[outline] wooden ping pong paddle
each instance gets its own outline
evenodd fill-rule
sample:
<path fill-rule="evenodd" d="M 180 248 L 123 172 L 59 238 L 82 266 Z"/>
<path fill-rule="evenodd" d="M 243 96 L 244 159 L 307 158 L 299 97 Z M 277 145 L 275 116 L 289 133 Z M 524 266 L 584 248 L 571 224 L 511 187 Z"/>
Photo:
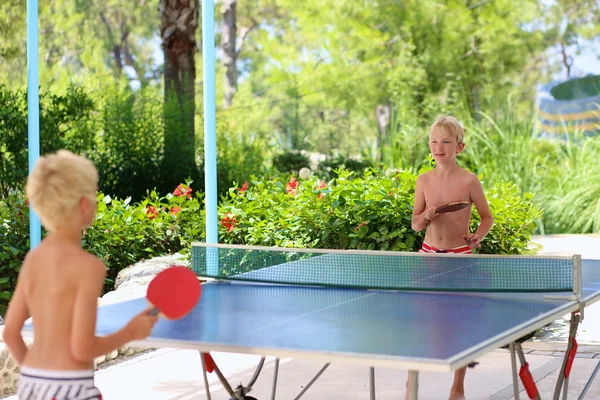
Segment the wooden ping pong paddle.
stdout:
<path fill-rule="evenodd" d="M 146 298 L 154 308 L 148 313 L 151 315 L 160 315 L 169 320 L 182 318 L 186 315 L 193 309 L 200 297 L 201 293 L 201 284 L 194 272 L 184 266 L 174 266 L 166 269 L 157 274 L 148 286 Z"/>
<path fill-rule="evenodd" d="M 470 202 L 463 201 L 459 201 L 461 202 L 455 202 L 440 206 L 434 211 L 437 213 L 445 213 L 458 211 L 468 207 L 469 203 Z"/>

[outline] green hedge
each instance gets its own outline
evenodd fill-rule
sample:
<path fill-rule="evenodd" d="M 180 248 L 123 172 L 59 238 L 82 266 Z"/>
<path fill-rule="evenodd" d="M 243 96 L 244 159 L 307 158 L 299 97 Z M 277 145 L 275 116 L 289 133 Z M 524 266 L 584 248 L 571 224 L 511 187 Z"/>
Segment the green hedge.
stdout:
<path fill-rule="evenodd" d="M 242 186 L 229 189 L 228 197 L 223 198 L 219 212 L 221 220 L 220 237 L 222 242 L 252 245 L 354 249 L 414 251 L 419 250 L 425 232 L 414 232 L 411 227 L 413 200 L 417 175 L 404 171 L 386 172 L 368 168 L 360 178 L 352 172 L 341 171 L 338 177 L 327 182 L 316 178 L 299 181 L 294 177 L 278 177 L 262 180 L 255 177 Z M 504 183 L 488 189 L 487 198 L 496 222 L 478 252 L 492 254 L 523 254 L 543 212 L 531 201 L 532 195 L 520 196 L 516 186 Z M 479 222 L 479 217 L 475 209 L 470 226 L 474 232 Z"/>
<path fill-rule="evenodd" d="M 189 183 L 179 185 L 172 193 L 161 198 L 156 191 L 149 192 L 143 201 L 133 204 L 130 198 L 118 199 L 99 193 L 97 215 L 92 226 L 86 230 L 82 238 L 82 248 L 99 257 L 108 267 L 105 290 L 109 291 L 114 289 L 114 280 L 120 270 L 136 262 L 163 254 L 174 253 L 189 247 L 192 240 L 203 240 L 205 227 L 204 214 L 202 207 L 202 193 L 194 192 Z M 19 269 L 30 246 L 29 235 L 29 209 L 23 192 L 12 191 L 4 200 L 0 199 L 0 272 L 0 313 L 3 313 L 15 284 Z M 46 236 L 46 231 L 42 228 L 42 237 Z"/>
<path fill-rule="evenodd" d="M 416 175 L 405 171 L 382 171 L 367 169 L 358 177 L 353 172 L 339 171 L 338 177 L 327 181 L 314 178 L 299 180 L 292 175 L 278 176 L 262 179 L 255 177 L 242 185 L 230 188 L 226 196 L 222 197 L 218 208 L 220 242 L 270 246 L 415 251 L 420 248 L 424 232 L 415 233 L 410 227 Z M 191 241 L 205 241 L 205 212 L 202 193 L 194 191 L 189 181 L 162 198 L 155 191 L 149 192 L 141 202 L 131 202 L 131 198 L 119 199 L 99 193 L 97 215 L 93 225 L 85 232 L 82 243 L 84 248 L 97 256 L 107 264 L 108 274 L 105 290 L 112 290 L 115 278 L 120 270 L 141 260 L 176 252 L 189 253 Z M 520 254 L 525 252 L 537 220 L 541 219 L 541 210 L 532 203 L 530 194 L 522 198 L 514 185 L 504 184 L 493 187 L 487 194 L 495 222 L 479 253 Z M 0 254 L 0 313 L 6 305 L 15 283 L 19 268 L 29 247 L 29 209 L 23 193 L 13 191 L 4 200 L 0 200 L 0 246 L 3 250 Z M 472 230 L 478 225 L 478 215 L 475 211 L 472 220 Z"/>

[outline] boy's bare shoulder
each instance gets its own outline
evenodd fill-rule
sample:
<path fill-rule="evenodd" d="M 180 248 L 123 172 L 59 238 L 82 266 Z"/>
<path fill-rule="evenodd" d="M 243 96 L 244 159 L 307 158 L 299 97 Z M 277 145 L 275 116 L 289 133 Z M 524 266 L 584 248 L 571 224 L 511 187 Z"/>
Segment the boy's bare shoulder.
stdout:
<path fill-rule="evenodd" d="M 461 177 L 462 177 L 468 181 L 469 183 L 478 182 L 479 180 L 478 176 L 474 173 L 467 170 L 463 168 L 461 168 L 460 171 Z"/>
<path fill-rule="evenodd" d="M 433 174 L 435 172 L 432 170 L 429 170 L 419 175 L 418 174 L 417 181 L 423 182 L 427 182 Z"/>
<path fill-rule="evenodd" d="M 75 254 L 75 260 L 82 267 L 81 270 L 84 273 L 91 273 L 95 278 L 99 275 L 105 276 L 106 272 L 106 266 L 99 258 L 94 255 L 87 252 L 82 249 L 78 249 L 80 250 Z"/>
<path fill-rule="evenodd" d="M 72 267 L 70 271 L 77 274 L 80 278 L 85 279 L 96 280 L 106 275 L 106 268 L 104 263 L 96 256 L 87 252 L 82 248 L 73 246 L 64 249 L 64 262 Z"/>

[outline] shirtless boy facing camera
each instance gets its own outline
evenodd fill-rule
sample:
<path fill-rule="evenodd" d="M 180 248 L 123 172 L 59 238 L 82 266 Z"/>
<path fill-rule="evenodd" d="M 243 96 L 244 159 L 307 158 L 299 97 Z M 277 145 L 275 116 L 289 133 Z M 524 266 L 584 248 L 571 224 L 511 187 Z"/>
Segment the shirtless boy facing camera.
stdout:
<path fill-rule="evenodd" d="M 412 219 L 412 228 L 416 231 L 427 230 L 420 252 L 434 253 L 438 252 L 472 254 L 472 249 L 479 248 L 481 242 L 489 232 L 493 224 L 493 219 L 481 183 L 476 175 L 461 168 L 456 162 L 456 157 L 464 148 L 464 131 L 462 125 L 452 116 L 439 116 L 433 123 L 429 132 L 429 147 L 436 164 L 434 169 L 419 176 L 416 182 L 415 201 Z M 464 381 L 466 373 L 466 367 L 455 372 L 453 385 L 448 400 L 464 400 Z M 468 201 L 469 206 L 461 210 L 443 214 L 436 213 L 437 207 L 459 201 Z M 479 213 L 481 222 L 475 232 L 470 232 L 471 213 L 473 203 Z"/>

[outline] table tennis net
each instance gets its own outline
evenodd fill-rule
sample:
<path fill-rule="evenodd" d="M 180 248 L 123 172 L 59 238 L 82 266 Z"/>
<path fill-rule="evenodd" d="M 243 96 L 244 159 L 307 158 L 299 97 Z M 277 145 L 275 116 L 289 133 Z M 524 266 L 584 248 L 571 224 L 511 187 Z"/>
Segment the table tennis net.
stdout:
<path fill-rule="evenodd" d="M 505 292 L 564 292 L 573 290 L 574 260 L 569 257 L 505 256 L 410 253 L 371 251 L 273 248 L 267 247 L 250 247 L 231 245 L 194 243 L 191 254 L 192 268 L 199 276 L 223 280 L 280 284 L 342 287 L 351 288 L 401 290 Z"/>

